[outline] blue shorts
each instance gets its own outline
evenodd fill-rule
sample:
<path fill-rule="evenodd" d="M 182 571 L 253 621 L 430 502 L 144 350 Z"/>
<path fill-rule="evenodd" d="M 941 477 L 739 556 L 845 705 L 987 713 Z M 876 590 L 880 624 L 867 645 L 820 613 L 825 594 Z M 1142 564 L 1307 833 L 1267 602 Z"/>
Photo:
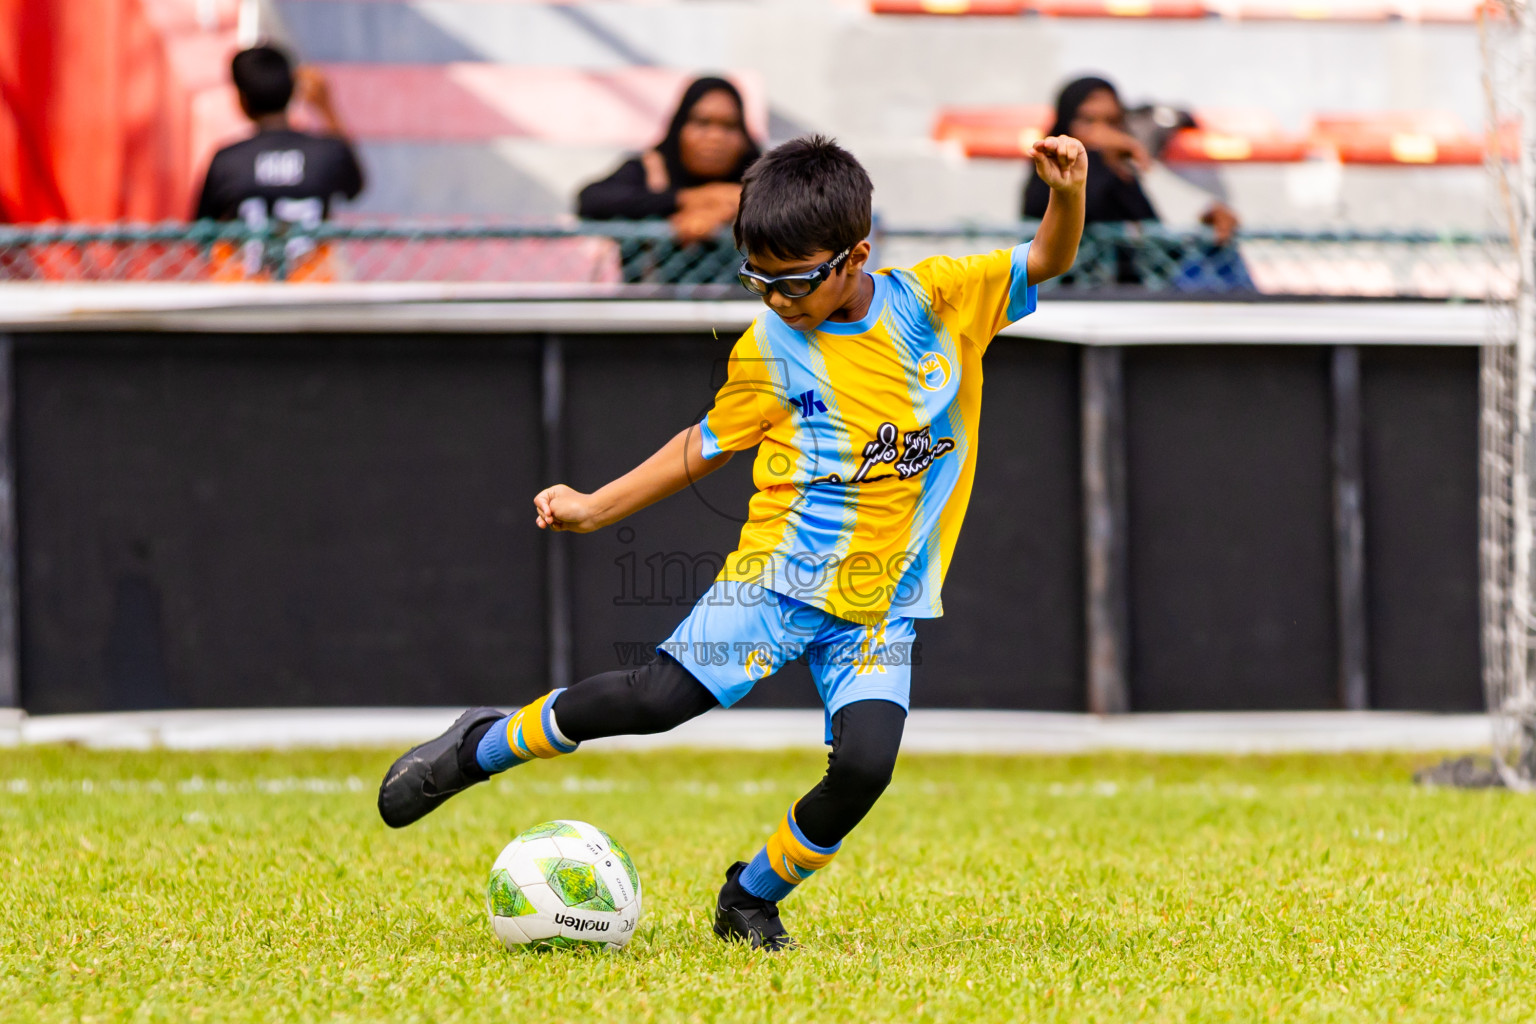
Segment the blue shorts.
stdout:
<path fill-rule="evenodd" d="M 885 699 L 908 709 L 915 634 L 913 618 L 900 617 L 868 625 L 852 622 L 753 583 L 717 580 L 659 650 L 672 656 L 713 693 L 723 707 L 730 707 L 747 695 L 756 683 L 803 654 L 826 710 L 828 744 L 831 740 L 830 719 L 839 709 L 858 700 Z"/>

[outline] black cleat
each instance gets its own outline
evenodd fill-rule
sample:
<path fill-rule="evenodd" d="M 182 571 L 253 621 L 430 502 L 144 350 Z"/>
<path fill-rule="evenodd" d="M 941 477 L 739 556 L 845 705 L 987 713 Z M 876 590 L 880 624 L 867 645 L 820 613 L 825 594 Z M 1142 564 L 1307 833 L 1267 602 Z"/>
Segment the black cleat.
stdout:
<path fill-rule="evenodd" d="M 738 861 L 726 871 L 726 883 L 719 896 L 714 927 L 715 934 L 725 941 L 745 941 L 752 948 L 775 952 L 796 948 L 797 944 L 784 928 L 780 919 L 777 903 L 752 895 L 741 886 L 738 879 L 747 863 Z"/>
<path fill-rule="evenodd" d="M 455 794 L 488 777 L 484 774 L 474 774 L 461 763 L 460 750 L 466 734 L 479 725 L 505 717 L 502 711 L 489 707 L 477 707 L 466 711 L 440 736 L 415 747 L 396 760 L 385 776 L 379 789 L 378 808 L 385 823 L 394 828 L 401 828 L 422 818 Z"/>

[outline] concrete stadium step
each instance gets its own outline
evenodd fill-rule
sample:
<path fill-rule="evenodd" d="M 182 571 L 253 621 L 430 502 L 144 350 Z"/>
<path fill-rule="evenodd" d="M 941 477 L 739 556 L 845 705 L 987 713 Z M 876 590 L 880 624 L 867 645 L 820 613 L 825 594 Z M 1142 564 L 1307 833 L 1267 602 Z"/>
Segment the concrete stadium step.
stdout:
<path fill-rule="evenodd" d="M 451 141 L 362 140 L 358 153 L 369 174 L 369 186 L 356 201 L 338 204 L 338 220 L 369 220 L 407 215 L 428 218 L 472 217 L 496 220 L 547 219 L 573 214 L 576 188 L 609 172 L 626 153 L 622 147 L 560 145 L 522 138 L 497 138 Z"/>
<path fill-rule="evenodd" d="M 1132 23 L 1076 19 L 887 17 L 871 14 L 863 3 L 808 0 L 541 3 L 504 0 L 281 0 L 277 4 L 297 52 L 333 71 L 344 116 L 354 121 L 376 172 L 358 211 L 394 215 L 564 213 L 583 182 L 661 135 L 666 117 L 664 89 L 641 89 L 636 82 L 682 82 L 699 71 L 735 70 L 749 87 L 755 126 L 773 142 L 813 129 L 834 134 L 868 163 L 877 183 L 877 208 L 888 221 L 933 223 L 946 219 L 1001 220 L 1017 215 L 1023 164 L 968 160 L 930 135 L 943 107 L 1047 103 L 1064 78 L 1099 68 L 1118 81 L 1127 100 L 1265 110 L 1285 132 L 1303 132 L 1317 112 L 1441 108 L 1476 131 L 1484 108 L 1478 81 L 1476 29 L 1466 25 L 1247 22 L 1216 19 Z M 1247 224 L 1383 226 L 1377 208 L 1392 208 L 1389 226 L 1481 229 L 1484 225 L 1480 170 L 1427 178 L 1420 168 L 1370 183 L 1385 192 L 1369 196 L 1356 172 L 1314 167 L 1310 160 L 1288 170 L 1224 167 L 1221 177 Z M 1152 182 L 1153 199 L 1170 222 L 1190 223 L 1206 200 L 1167 174 Z M 1372 211 L 1364 221 L 1348 219 L 1356 208 Z"/>
<path fill-rule="evenodd" d="M 670 118 L 680 96 L 694 76 L 690 72 L 668 68 L 637 67 L 595 71 L 556 67 L 527 67 L 477 63 L 429 65 L 324 64 L 338 110 L 351 131 L 366 139 L 464 140 L 497 137 L 523 137 L 578 146 L 605 145 L 637 150 L 654 143 Z M 753 72 L 737 72 L 729 76 L 743 94 L 749 131 L 760 138 L 767 134 L 767 106 L 761 77 Z"/>
<path fill-rule="evenodd" d="M 550 4 L 479 0 L 284 0 L 278 5 L 294 43 L 306 59 L 319 62 L 417 63 L 483 62 L 596 70 L 647 66 L 685 69 L 752 68 L 761 70 L 776 108 L 809 126 L 843 133 L 877 126 L 881 132 L 925 137 L 939 105 L 1046 102 L 1065 78 L 1085 70 L 1103 70 L 1121 84 L 1129 99 L 1147 98 L 1196 106 L 1266 108 L 1287 127 L 1298 128 L 1316 111 L 1445 108 L 1472 126 L 1480 122 L 1484 104 L 1476 76 L 1464 73 L 1478 64 L 1476 27 L 1468 25 L 1228 22 L 1219 20 L 1155 23 L 1064 20 L 881 18 L 849 5 L 802 0 L 750 3 L 716 0 L 645 4 L 604 2 Z"/>

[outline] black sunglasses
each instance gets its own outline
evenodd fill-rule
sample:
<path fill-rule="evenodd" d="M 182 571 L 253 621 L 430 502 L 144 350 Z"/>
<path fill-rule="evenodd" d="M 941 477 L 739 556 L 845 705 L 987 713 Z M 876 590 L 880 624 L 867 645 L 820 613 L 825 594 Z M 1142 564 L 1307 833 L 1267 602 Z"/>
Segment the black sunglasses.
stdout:
<path fill-rule="evenodd" d="M 829 260 L 806 272 L 776 276 L 763 275 L 749 269 L 747 260 L 743 260 L 738 272 L 738 280 L 748 291 L 758 296 L 766 296 L 776 288 L 783 296 L 793 299 L 803 298 L 814 292 L 850 255 L 851 247 L 845 249 Z"/>

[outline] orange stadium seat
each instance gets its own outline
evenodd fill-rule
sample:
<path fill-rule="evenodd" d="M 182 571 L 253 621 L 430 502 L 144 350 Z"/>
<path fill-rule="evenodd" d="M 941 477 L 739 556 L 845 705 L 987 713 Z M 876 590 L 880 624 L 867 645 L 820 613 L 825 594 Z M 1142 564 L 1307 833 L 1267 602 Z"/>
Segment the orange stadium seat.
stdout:
<path fill-rule="evenodd" d="M 900 14 L 1005 16 L 1022 14 L 1029 8 L 1024 0 L 870 0 L 870 10 L 877 14 Z"/>
<path fill-rule="evenodd" d="M 1314 122 L 1314 137 L 1319 144 L 1333 150 L 1341 162 L 1351 164 L 1399 165 L 1465 165 L 1482 163 L 1486 141 L 1480 136 L 1469 132 L 1457 116 L 1446 111 L 1319 115 Z"/>
<path fill-rule="evenodd" d="M 941 110 L 933 132 L 935 141 L 957 143 L 967 157 L 1021 158 L 1034 142 L 1043 137 L 1054 122 L 1054 108 L 1045 104 L 966 108 L 948 108 Z"/>
<path fill-rule="evenodd" d="M 1193 115 L 1198 127 L 1177 132 L 1169 142 L 1161 157 L 1168 162 L 1240 162 L 1273 163 L 1295 162 L 1305 160 L 1312 145 L 1308 138 L 1286 134 L 1277 120 L 1267 111 L 1248 109 L 1209 109 L 1196 111 Z"/>
<path fill-rule="evenodd" d="M 1203 0 L 1033 0 L 1032 9 L 1042 15 L 1058 17 L 1092 18 L 1198 19 L 1206 17 L 1214 12 Z"/>
<path fill-rule="evenodd" d="M 1200 127 L 1177 132 L 1162 157 L 1171 162 L 1293 162 L 1305 159 L 1312 144 L 1308 138 L 1286 135 L 1272 115 L 1260 110 L 1217 110 L 1196 112 L 1195 118 Z M 1014 159 L 1021 158 L 1032 144 L 1049 130 L 1054 119 L 1053 107 L 1041 104 L 1003 107 L 947 108 L 941 111 L 932 134 L 936 141 L 956 143 L 968 157 Z"/>
<path fill-rule="evenodd" d="M 1484 137 L 1470 132 L 1454 114 L 1434 111 L 1323 115 L 1315 119 L 1310 136 L 1287 134 L 1272 115 L 1262 110 L 1210 109 L 1194 113 L 1198 127 L 1176 133 L 1161 156 L 1167 162 L 1260 163 L 1299 162 L 1319 151 L 1333 155 L 1343 163 L 1386 165 L 1478 165 L 1487 146 Z M 1020 159 L 1050 129 L 1054 114 L 1050 105 L 1028 105 L 942 109 L 932 132 L 934 140 L 957 145 L 968 158 Z M 1517 130 L 1512 126 L 1505 126 L 1497 133 L 1502 151 L 1513 153 Z"/>

